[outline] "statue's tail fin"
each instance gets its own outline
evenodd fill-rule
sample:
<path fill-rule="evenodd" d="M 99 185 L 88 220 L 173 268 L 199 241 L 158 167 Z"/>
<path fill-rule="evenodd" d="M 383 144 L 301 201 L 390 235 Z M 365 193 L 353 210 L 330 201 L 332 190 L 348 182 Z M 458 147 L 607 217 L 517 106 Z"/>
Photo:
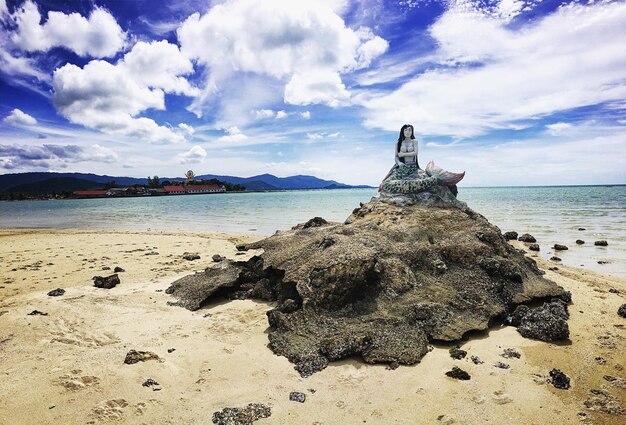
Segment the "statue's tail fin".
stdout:
<path fill-rule="evenodd" d="M 464 178 L 465 172 L 459 173 L 454 173 L 444 170 L 440 167 L 435 165 L 432 159 L 427 165 L 425 170 L 428 175 L 437 178 L 440 184 L 448 186 L 455 185 Z"/>

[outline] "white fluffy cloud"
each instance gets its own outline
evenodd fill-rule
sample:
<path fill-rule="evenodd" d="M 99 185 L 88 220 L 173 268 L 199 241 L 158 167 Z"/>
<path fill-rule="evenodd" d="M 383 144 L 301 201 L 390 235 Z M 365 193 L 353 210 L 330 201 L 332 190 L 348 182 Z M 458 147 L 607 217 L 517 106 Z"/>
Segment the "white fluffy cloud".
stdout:
<path fill-rule="evenodd" d="M 54 47 L 64 47 L 81 56 L 102 57 L 111 57 L 124 47 L 126 35 L 114 18 L 108 11 L 98 8 L 94 9 L 88 19 L 77 13 L 65 14 L 61 12 L 52 11 L 48 13 L 47 20 L 41 25 L 42 17 L 35 3 L 28 0 L 11 16 L 18 28 L 11 36 L 13 42 L 22 49 L 28 51 L 46 51 Z"/>
<path fill-rule="evenodd" d="M 191 109 L 200 115 L 205 104 L 211 101 L 213 93 L 219 90 L 222 80 L 236 71 L 256 73 L 280 79 L 291 80 L 285 92 L 285 101 L 300 104 L 342 102 L 348 96 L 339 74 L 367 66 L 387 49 L 387 42 L 365 28 L 355 31 L 347 27 L 336 11 L 345 9 L 346 3 L 337 4 L 272 0 L 260 2 L 252 0 L 231 0 L 215 6 L 207 13 L 201 16 L 197 13 L 189 17 L 179 29 L 177 33 L 183 52 L 207 66 L 210 70 L 204 93 L 192 104 Z M 317 70 L 322 77 L 316 79 L 310 70 Z"/>
<path fill-rule="evenodd" d="M 248 137 L 244 134 L 236 127 L 231 127 L 226 129 L 227 135 L 219 137 L 218 140 L 219 142 L 230 143 L 235 143 L 247 141 Z"/>
<path fill-rule="evenodd" d="M 37 124 L 37 120 L 33 117 L 25 113 L 19 109 L 13 109 L 9 115 L 4 118 L 3 122 L 12 125 L 18 125 L 31 126 Z"/>
<path fill-rule="evenodd" d="M 68 145 L 48 144 L 37 146 L 32 146 L 16 144 L 7 144 L 5 145 L 0 145 L 0 168 L 9 169 L 20 169 L 23 167 L 32 167 L 48 169 L 53 168 L 64 168 L 72 164 L 79 162 L 112 163 L 118 161 L 118 155 L 112 150 L 97 144 L 87 147 L 82 147 L 75 145 Z"/>
<path fill-rule="evenodd" d="M 140 42 L 115 65 L 101 60 L 93 60 L 82 68 L 72 64 L 68 64 L 56 70 L 53 75 L 54 103 L 58 110 L 72 122 L 109 133 L 122 135 L 152 142 L 184 142 L 184 134 L 190 135 L 189 128 L 179 126 L 180 131 L 173 131 L 170 127 L 160 126 L 152 119 L 135 116 L 149 109 L 165 110 L 164 93 L 174 93 L 191 95 L 196 93 L 194 89 L 182 75 L 192 72 L 193 67 L 189 60 L 182 56 L 176 46 L 163 41 L 148 43 Z"/>
<path fill-rule="evenodd" d="M 198 163 L 203 162 L 207 155 L 207 153 L 205 149 L 198 145 L 194 145 L 189 151 L 178 155 L 178 159 L 181 164 Z"/>
<path fill-rule="evenodd" d="M 463 137 L 483 134 L 493 129 L 522 128 L 527 124 L 519 121 L 534 119 L 567 109 L 621 100 L 626 97 L 626 56 L 623 52 L 626 35 L 626 3 L 616 2 L 585 6 L 577 5 L 562 7 L 552 14 L 517 29 L 507 28 L 505 20 L 461 8 L 451 8 L 429 30 L 439 46 L 436 58 L 440 64 L 455 66 L 437 69 L 418 75 L 391 93 L 359 96 L 357 101 L 366 107 L 366 125 L 394 131 L 400 122 L 413 122 L 422 134 L 450 135 Z"/>

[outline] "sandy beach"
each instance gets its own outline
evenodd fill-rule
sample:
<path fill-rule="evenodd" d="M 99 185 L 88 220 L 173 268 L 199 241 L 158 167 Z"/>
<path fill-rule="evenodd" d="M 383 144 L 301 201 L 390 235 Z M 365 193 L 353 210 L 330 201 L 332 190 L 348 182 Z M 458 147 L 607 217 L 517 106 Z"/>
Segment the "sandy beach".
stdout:
<path fill-rule="evenodd" d="M 228 407 L 243 407 L 252 402 L 271 406 L 271 417 L 259 420 L 258 424 L 480 424 L 618 424 L 626 417 L 601 412 L 601 405 L 626 408 L 626 319 L 617 316 L 618 307 L 626 302 L 626 280 L 559 265 L 535 257 L 548 278 L 572 293 L 573 302 L 569 307 L 570 343 L 549 343 L 522 338 L 514 327 L 496 327 L 470 335 L 458 345 L 468 353 L 461 361 L 451 358 L 448 350 L 457 344 L 436 344 L 419 364 L 391 369 L 384 365 L 368 365 L 355 358 L 335 363 L 308 378 L 302 378 L 285 358 L 277 356 L 268 348 L 266 312 L 272 305 L 254 301 L 222 301 L 193 312 L 166 304 L 173 300 L 164 290 L 179 277 L 212 265 L 215 253 L 233 259 L 249 259 L 255 252 L 237 253 L 236 244 L 257 240 L 260 235 L 156 232 L 62 230 L 2 230 L 0 234 L 0 424 L 93 424 L 110 422 L 134 424 L 210 424 L 213 413 Z M 109 276 L 119 266 L 121 283 L 111 290 L 93 287 L 92 276 Z M 559 369 L 571 379 L 571 389 L 558 389 L 548 382 L 550 370 Z M 133 364 L 123 363 L 129 350 L 151 351 L 159 358 Z M 455 365 L 472 375 L 466 382 L 444 376 Z M 293 390 L 307 395 L 304 403 L 289 400 Z M 52 297 L 46 294 L 57 287 L 66 290 L 62 296 Z M 520 358 L 502 356 L 505 349 L 515 349 Z M 190 261 L 183 258 L 184 253 L 197 253 L 201 259 Z M 159 384 L 143 386 L 149 378 Z M 483 362 L 475 364 L 470 357 L 476 356 Z M 36 309 L 46 315 L 28 315 Z M 500 361 L 509 368 L 494 367 Z"/>

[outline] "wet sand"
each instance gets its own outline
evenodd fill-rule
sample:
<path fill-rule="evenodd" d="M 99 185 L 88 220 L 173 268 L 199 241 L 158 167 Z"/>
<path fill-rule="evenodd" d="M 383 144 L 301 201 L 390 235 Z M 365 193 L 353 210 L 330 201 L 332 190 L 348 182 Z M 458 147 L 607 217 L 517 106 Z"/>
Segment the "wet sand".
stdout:
<path fill-rule="evenodd" d="M 243 407 L 249 403 L 262 403 L 272 408 L 271 416 L 258 424 L 388 424 L 569 424 L 617 424 L 626 418 L 589 409 L 584 403 L 598 397 L 590 390 L 605 390 L 625 408 L 626 320 L 615 313 L 626 300 L 626 280 L 563 266 L 537 258 L 547 277 L 573 293 L 569 324 L 571 342 L 555 344 L 521 338 L 514 327 L 498 327 L 471 335 L 458 345 L 468 352 L 466 359 L 453 360 L 447 351 L 455 345 L 436 344 L 419 364 L 391 370 L 384 365 L 367 365 L 355 358 L 337 362 L 308 378 L 301 378 L 285 358 L 274 355 L 268 347 L 266 311 L 273 305 L 249 300 L 214 303 L 194 312 L 166 305 L 172 299 L 164 291 L 176 278 L 211 265 L 214 253 L 235 259 L 248 259 L 254 252 L 237 255 L 235 244 L 254 240 L 260 236 L 194 233 L 31 230 L 0 230 L 0 424 L 63 424 L 106 423 L 153 424 L 210 424 L 213 413 L 227 407 Z M 108 276 L 116 266 L 124 268 L 118 286 L 109 290 L 92 287 L 92 276 Z M 546 381 L 554 367 L 571 377 L 570 390 L 557 389 Z M 154 352 L 159 358 L 134 364 L 123 364 L 130 349 Z M 455 365 L 472 375 L 466 382 L 444 376 Z M 288 400 L 292 390 L 307 394 L 305 403 Z M 508 348 L 516 349 L 521 358 L 505 358 L 500 355 Z M 65 295 L 51 298 L 46 292 L 56 288 L 65 288 Z M 185 252 L 200 254 L 200 260 L 188 261 L 181 258 Z M 148 378 L 158 382 L 158 386 L 142 386 Z M 497 361 L 510 365 L 506 370 L 493 366 Z M 478 356 L 483 363 L 474 365 L 469 356 Z M 27 315 L 35 309 L 48 315 Z"/>

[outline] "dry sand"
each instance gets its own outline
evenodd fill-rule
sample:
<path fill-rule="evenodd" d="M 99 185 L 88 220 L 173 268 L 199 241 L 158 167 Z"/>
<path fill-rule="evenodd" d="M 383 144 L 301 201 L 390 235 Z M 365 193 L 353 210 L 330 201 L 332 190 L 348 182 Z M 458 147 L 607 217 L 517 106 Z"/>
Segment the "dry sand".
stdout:
<path fill-rule="evenodd" d="M 578 269 L 557 265 L 559 271 L 547 271 L 546 276 L 573 293 L 570 322 L 571 344 L 553 344 L 522 338 L 513 327 L 499 327 L 471 335 L 459 345 L 469 353 L 464 360 L 452 360 L 447 351 L 453 345 L 436 345 L 418 365 L 390 370 L 384 365 L 369 366 L 355 359 L 338 362 L 304 380 L 285 358 L 274 355 L 268 347 L 266 311 L 272 307 L 267 302 L 237 301 L 216 303 L 194 312 L 166 305 L 172 299 L 163 292 L 177 277 L 212 264 L 211 255 L 220 254 L 230 258 L 246 259 L 255 253 L 236 256 L 235 244 L 259 237 L 255 235 L 35 230 L 0 231 L 0 424 L 77 424 L 110 422 L 136 424 L 209 424 L 213 413 L 227 407 L 242 407 L 250 403 L 264 403 L 272 408 L 271 416 L 258 424 L 577 424 L 626 424 L 626 416 L 613 416 L 588 409 L 583 403 L 592 397 L 590 390 L 605 389 L 625 407 L 626 388 L 620 388 L 626 375 L 625 320 L 615 313 L 626 300 L 626 281 Z M 122 266 L 126 271 L 120 274 L 121 284 L 110 290 L 94 288 L 91 281 L 93 275 L 107 276 L 104 267 Z M 559 368 L 571 378 L 572 389 L 560 390 L 546 382 L 550 369 Z M 155 352 L 161 359 L 128 365 L 123 360 L 130 349 Z M 471 381 L 459 381 L 443 375 L 455 365 L 470 373 Z M 515 348 L 521 355 L 520 359 L 500 357 L 505 348 Z M 288 400 L 292 390 L 306 393 L 305 403 Z M 59 286 L 67 291 L 61 297 L 49 297 L 46 292 Z M 193 261 L 182 260 L 183 252 L 197 252 L 202 259 Z M 141 386 L 149 378 L 159 382 L 158 388 Z M 27 315 L 34 309 L 47 313 L 45 317 Z M 469 356 L 478 356 L 484 363 L 474 365 Z M 508 363 L 509 369 L 494 368 L 496 362 Z M 555 265 L 536 258 L 543 269 Z M 603 376 L 620 378 L 610 383 Z"/>

